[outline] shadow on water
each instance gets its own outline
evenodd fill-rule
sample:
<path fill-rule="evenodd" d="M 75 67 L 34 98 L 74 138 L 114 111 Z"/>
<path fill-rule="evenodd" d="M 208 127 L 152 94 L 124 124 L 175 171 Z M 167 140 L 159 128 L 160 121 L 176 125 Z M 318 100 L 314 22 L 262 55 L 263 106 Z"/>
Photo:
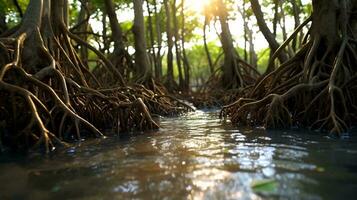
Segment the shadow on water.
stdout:
<path fill-rule="evenodd" d="M 161 119 L 161 130 L 126 139 L 112 138 L 84 142 L 74 147 L 60 151 L 45 158 L 41 156 L 33 156 L 26 158 L 0 157 L 0 199 L 159 199 L 320 199 L 353 199 L 357 193 L 357 142 L 356 138 L 338 139 L 329 138 L 319 134 L 302 131 L 267 131 L 258 128 L 253 130 L 248 128 L 237 129 L 219 120 L 216 112 L 198 111 L 181 117 Z M 272 180 L 278 184 L 273 190 L 264 192 L 255 192 L 251 185 L 258 180 Z"/>

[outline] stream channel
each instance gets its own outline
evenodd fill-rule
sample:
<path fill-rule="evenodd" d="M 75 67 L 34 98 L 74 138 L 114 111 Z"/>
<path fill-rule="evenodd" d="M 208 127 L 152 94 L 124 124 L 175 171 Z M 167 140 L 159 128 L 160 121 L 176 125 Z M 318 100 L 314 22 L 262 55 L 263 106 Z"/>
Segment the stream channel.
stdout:
<path fill-rule="evenodd" d="M 35 154 L 25 156 L 0 155 L 0 199 L 130 199 L 357 199 L 357 138 L 350 136 L 334 138 L 318 133 L 303 131 L 267 131 L 262 128 L 237 128 L 218 119 L 218 112 L 210 110 L 206 111 L 201 110 L 178 117 L 160 119 L 161 129 L 126 138 L 111 137 L 104 139 L 87 140 L 67 149 L 61 149 L 47 156 Z"/>

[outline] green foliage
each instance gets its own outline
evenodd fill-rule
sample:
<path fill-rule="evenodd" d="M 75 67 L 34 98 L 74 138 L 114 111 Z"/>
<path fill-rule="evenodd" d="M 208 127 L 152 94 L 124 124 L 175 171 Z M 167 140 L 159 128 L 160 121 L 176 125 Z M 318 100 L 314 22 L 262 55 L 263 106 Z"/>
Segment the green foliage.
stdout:
<path fill-rule="evenodd" d="M 206 79 L 210 76 L 210 72 L 206 53 L 203 44 L 203 39 L 201 34 L 204 21 L 204 15 L 209 15 L 211 20 L 217 20 L 214 16 L 214 5 L 210 5 L 204 13 L 196 13 L 193 9 L 188 9 L 191 2 L 186 0 L 185 4 L 184 16 L 181 16 L 182 5 L 180 0 L 176 2 L 177 11 L 176 15 L 180 34 L 182 33 L 182 18 L 185 17 L 185 29 L 184 33 L 186 45 L 186 50 L 191 68 L 191 76 L 193 80 Z M 154 37 L 154 46 L 158 46 L 158 37 L 156 19 L 158 19 L 161 32 L 162 42 L 162 51 L 167 51 L 166 46 L 166 23 L 167 17 L 161 0 L 144 0 L 144 12 L 146 26 L 148 29 L 148 22 L 147 7 L 146 3 L 148 3 L 152 14 L 152 25 Z M 245 14 L 248 21 L 253 20 L 254 15 L 251 9 L 249 0 L 240 1 L 232 0 L 224 0 L 229 16 L 229 20 L 242 19 L 237 9 L 237 5 L 241 8 L 245 3 Z M 0 0 L 0 11 L 6 15 L 6 24 L 10 28 L 20 23 L 21 19 L 16 9 L 11 0 Z M 89 24 L 89 26 L 101 25 L 103 13 L 105 8 L 103 0 L 90 0 L 88 3 L 88 8 L 92 21 L 97 21 L 97 24 L 93 23 Z M 69 0 L 69 9 L 70 27 L 75 26 L 78 22 L 78 17 L 82 8 L 80 0 Z M 113 0 L 116 10 L 119 15 L 125 15 L 132 12 L 133 6 L 132 0 Z M 261 73 L 265 71 L 269 61 L 270 49 L 261 49 L 257 51 L 258 59 L 258 69 Z M 134 42 L 133 35 L 131 31 L 133 23 L 130 19 L 129 21 L 120 21 L 120 25 L 123 31 L 126 42 L 128 46 L 133 46 Z M 264 12 L 264 19 L 270 24 L 274 17 L 271 12 L 274 8 L 274 4 L 275 0 L 262 0 L 261 3 Z M 217 40 L 208 44 L 213 62 L 217 59 L 222 51 L 221 47 L 217 45 L 219 40 L 217 35 Z M 304 5 L 301 4 L 301 1 L 295 1 L 301 9 L 301 17 L 305 19 L 312 11 L 312 7 L 311 2 Z M 293 9 L 290 1 L 280 1 L 287 17 L 293 16 Z M 88 35 L 88 42 L 97 46 L 102 46 L 102 38 L 96 36 Z M 18 0 L 21 8 L 24 12 L 29 0 Z M 258 26 L 250 22 L 249 24 L 254 32 L 253 38 L 260 34 L 256 32 Z M 236 49 L 241 58 L 244 56 L 244 50 L 240 47 L 236 45 Z M 111 33 L 109 19 L 106 20 L 107 32 L 108 37 Z M 154 9 L 154 1 L 158 12 L 155 16 Z M 277 39 L 280 39 L 281 35 L 278 29 Z M 151 43 L 150 38 L 147 37 L 148 47 Z M 216 68 L 220 67 L 221 62 L 217 62 Z M 169 0 L 169 4 L 173 4 L 173 0 Z M 92 57 L 90 51 L 88 56 Z M 167 65 L 164 59 L 163 64 Z M 237 27 L 230 27 L 232 29 Z"/>
<path fill-rule="evenodd" d="M 307 13 L 309 16 L 311 14 L 313 10 L 312 5 L 310 2 L 309 4 L 308 4 L 304 6 L 303 7 L 303 13 Z"/>
<path fill-rule="evenodd" d="M 79 1 L 78 0 L 74 0 L 70 2 L 69 11 L 69 22 L 71 26 L 73 26 L 78 22 L 78 18 L 77 20 L 81 7 L 81 5 Z"/>
<path fill-rule="evenodd" d="M 187 51 L 187 55 L 191 65 L 191 71 L 192 81 L 198 84 L 202 83 L 210 77 L 210 71 L 206 53 L 204 49 L 204 46 L 200 44 L 196 44 L 189 49 Z M 213 62 L 217 59 L 222 51 L 221 47 L 216 44 L 218 43 L 214 42 L 210 42 L 209 41 L 208 46 Z"/>
<path fill-rule="evenodd" d="M 278 182 L 272 179 L 263 179 L 261 180 L 255 180 L 251 183 L 251 187 L 254 192 L 257 193 L 272 193 L 276 192 L 278 188 Z"/>
<path fill-rule="evenodd" d="M 243 57 L 244 55 L 244 49 L 238 46 L 234 49 L 236 49 L 236 51 L 240 57 Z"/>
<path fill-rule="evenodd" d="M 0 0 L 0 13 L 1 13 L 5 14 L 6 18 L 7 26 L 10 28 L 20 23 L 21 19 L 20 15 L 19 15 L 18 11 L 12 1 L 8 0 Z M 28 0 L 18 0 L 19 5 L 23 13 L 25 11 L 28 4 Z"/>
<path fill-rule="evenodd" d="M 120 26 L 122 29 L 125 39 L 128 44 L 134 44 L 134 38 L 133 34 L 131 34 L 132 27 L 133 25 L 133 21 L 124 21 L 126 22 L 122 22 L 121 21 Z M 149 39 L 147 36 L 147 40 L 149 41 Z"/>
<path fill-rule="evenodd" d="M 257 52 L 258 60 L 258 70 L 260 73 L 264 73 L 266 70 L 269 63 L 270 53 L 270 48 L 266 48 L 264 49 L 263 49 Z"/>
<path fill-rule="evenodd" d="M 9 1 L 4 0 L 0 0 L 0 11 L 1 13 L 5 13 L 7 9 L 5 9 L 9 7 Z"/>

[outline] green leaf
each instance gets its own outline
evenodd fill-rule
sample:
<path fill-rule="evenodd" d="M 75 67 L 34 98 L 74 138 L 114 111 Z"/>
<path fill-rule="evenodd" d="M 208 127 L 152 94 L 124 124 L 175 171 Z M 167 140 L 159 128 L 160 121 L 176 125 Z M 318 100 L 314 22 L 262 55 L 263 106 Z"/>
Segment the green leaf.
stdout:
<path fill-rule="evenodd" d="M 57 185 L 55 186 L 51 189 L 51 192 L 59 192 L 61 189 L 61 187 Z"/>
<path fill-rule="evenodd" d="M 316 170 L 318 172 L 325 172 L 325 169 L 322 167 L 317 167 Z"/>
<path fill-rule="evenodd" d="M 277 191 L 278 186 L 278 182 L 276 180 L 270 179 L 263 179 L 261 180 L 255 180 L 251 183 L 251 187 L 255 193 L 272 193 Z"/>

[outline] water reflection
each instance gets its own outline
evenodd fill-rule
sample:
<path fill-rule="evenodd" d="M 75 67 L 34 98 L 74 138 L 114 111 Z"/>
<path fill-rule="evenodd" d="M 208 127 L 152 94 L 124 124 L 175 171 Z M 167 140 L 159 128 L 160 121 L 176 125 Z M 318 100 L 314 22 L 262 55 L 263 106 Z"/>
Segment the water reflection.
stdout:
<path fill-rule="evenodd" d="M 205 112 L 200 111 L 177 118 L 167 118 L 161 120 L 162 130 L 155 132 L 149 133 L 126 139 L 111 138 L 103 140 L 92 140 L 62 151 L 46 158 L 33 157 L 24 162 L 0 158 L 0 171 L 5 173 L 0 174 L 0 199 L 260 199 L 264 198 L 274 199 L 278 198 L 289 199 L 333 199 L 338 197 L 334 191 L 342 192 L 345 198 L 352 198 L 357 190 L 357 175 L 356 171 L 357 161 L 357 143 L 352 137 L 348 140 L 338 141 L 309 133 L 299 132 L 266 131 L 262 129 L 237 129 L 218 120 L 216 112 Z M 263 179 L 272 179 L 278 182 L 277 190 L 263 194 L 254 193 L 251 186 L 252 182 Z"/>

